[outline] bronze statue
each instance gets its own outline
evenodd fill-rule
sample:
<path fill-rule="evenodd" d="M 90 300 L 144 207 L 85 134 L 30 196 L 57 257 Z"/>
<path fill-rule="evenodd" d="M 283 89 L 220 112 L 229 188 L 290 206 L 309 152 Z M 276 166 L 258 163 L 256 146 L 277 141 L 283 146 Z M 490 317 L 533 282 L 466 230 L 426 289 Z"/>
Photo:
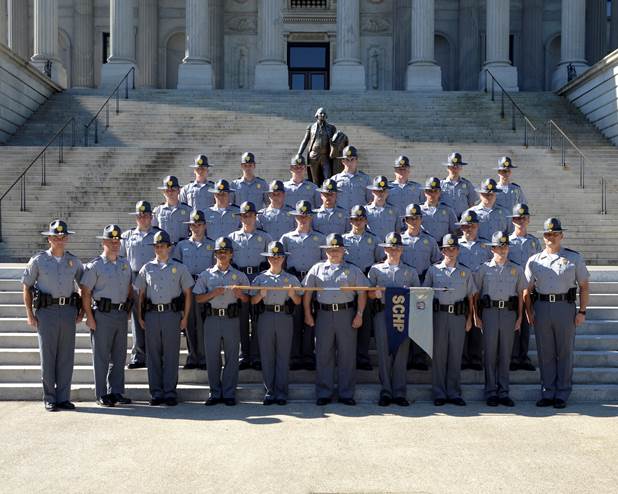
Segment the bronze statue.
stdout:
<path fill-rule="evenodd" d="M 308 157 L 307 161 L 310 167 L 312 181 L 317 184 L 322 184 L 323 180 L 330 177 L 333 171 L 332 167 L 333 163 L 331 156 L 331 141 L 337 130 L 334 125 L 327 123 L 327 116 L 323 108 L 319 108 L 315 114 L 316 122 L 308 126 L 304 137 L 297 154 L 303 155 L 308 145 Z"/>
<path fill-rule="evenodd" d="M 338 157 L 343 155 L 343 151 L 349 144 L 349 140 L 346 134 L 341 131 L 342 130 L 337 130 L 331 140 L 331 146 L 330 157 L 333 161 L 332 162 L 332 175 L 335 175 L 343 171 L 344 167 L 342 163 L 342 159 Z"/>

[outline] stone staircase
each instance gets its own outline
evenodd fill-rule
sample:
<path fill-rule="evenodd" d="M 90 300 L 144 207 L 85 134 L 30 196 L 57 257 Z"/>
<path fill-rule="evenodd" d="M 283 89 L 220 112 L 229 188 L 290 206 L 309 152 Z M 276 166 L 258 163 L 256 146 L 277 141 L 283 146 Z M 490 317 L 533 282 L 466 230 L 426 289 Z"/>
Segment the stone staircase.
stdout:
<path fill-rule="evenodd" d="M 592 268 L 591 298 L 587 322 L 577 330 L 575 360 L 573 401 L 618 401 L 618 269 Z M 26 323 L 25 310 L 21 302 L 21 286 L 18 280 L 24 265 L 0 265 L 0 400 L 41 400 L 40 367 L 37 334 Z M 88 331 L 83 323 L 78 326 L 73 384 L 73 400 L 94 400 L 94 390 L 91 349 Z M 204 400 L 208 392 L 207 373 L 199 370 L 185 370 L 180 368 L 179 395 L 182 400 Z M 511 395 L 515 401 L 536 400 L 539 395 L 539 372 L 516 371 L 511 373 L 512 388 Z M 290 398 L 294 400 L 312 400 L 314 396 L 314 372 L 296 371 L 290 373 Z M 263 397 L 261 373 L 253 370 L 241 371 L 238 398 L 243 401 L 260 401 Z M 431 371 L 408 371 L 409 397 L 415 400 L 430 400 Z M 375 401 L 379 393 L 377 367 L 372 371 L 358 371 L 357 399 L 364 401 Z M 126 370 L 127 394 L 134 399 L 148 400 L 147 374 L 145 369 Z M 464 398 L 470 400 L 483 400 L 483 372 L 467 370 L 462 372 L 463 380 Z M 537 361 L 535 341 L 532 337 L 530 356 L 536 366 Z M 181 364 L 186 359 L 186 349 L 183 337 Z M 130 348 L 132 339 L 129 334 L 128 343 Z M 372 350 L 372 358 L 375 364 L 375 355 Z"/>

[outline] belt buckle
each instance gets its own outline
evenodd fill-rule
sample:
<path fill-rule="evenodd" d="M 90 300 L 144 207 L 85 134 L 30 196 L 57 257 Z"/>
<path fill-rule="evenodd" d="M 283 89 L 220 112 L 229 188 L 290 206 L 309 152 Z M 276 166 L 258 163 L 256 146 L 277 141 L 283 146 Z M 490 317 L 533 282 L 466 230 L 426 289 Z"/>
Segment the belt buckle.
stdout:
<path fill-rule="evenodd" d="M 503 300 L 499 300 L 498 303 L 498 308 L 500 309 L 504 309 L 505 307 L 505 301 Z"/>
<path fill-rule="evenodd" d="M 454 304 L 450 304 L 448 307 L 448 313 L 450 314 L 454 314 L 455 310 L 455 308 Z"/>
<path fill-rule="evenodd" d="M 120 311 L 125 310 L 125 305 L 124 303 L 119 303 L 118 305 L 118 309 L 116 309 Z"/>
<path fill-rule="evenodd" d="M 338 312 L 339 310 L 339 304 L 332 304 L 331 307 L 333 312 Z"/>
<path fill-rule="evenodd" d="M 249 275 L 253 274 L 253 267 L 249 266 L 247 267 L 246 268 L 246 274 L 251 274 Z"/>
<path fill-rule="evenodd" d="M 273 311 L 276 313 L 280 313 L 281 311 L 281 305 L 276 304 L 276 305 L 273 306 Z"/>
<path fill-rule="evenodd" d="M 156 305 L 157 309 L 157 312 L 164 312 L 165 308 L 164 307 L 165 304 L 158 304 Z"/>
<path fill-rule="evenodd" d="M 554 294 L 549 294 L 549 302 L 551 303 L 555 303 L 556 301 L 556 295 Z"/>
<path fill-rule="evenodd" d="M 218 312 L 218 316 L 220 317 L 224 317 L 225 315 L 225 310 L 227 309 L 223 308 L 221 308 L 217 309 Z"/>
<path fill-rule="evenodd" d="M 66 301 L 67 297 L 59 297 L 58 300 L 58 305 L 62 306 L 66 305 Z"/>

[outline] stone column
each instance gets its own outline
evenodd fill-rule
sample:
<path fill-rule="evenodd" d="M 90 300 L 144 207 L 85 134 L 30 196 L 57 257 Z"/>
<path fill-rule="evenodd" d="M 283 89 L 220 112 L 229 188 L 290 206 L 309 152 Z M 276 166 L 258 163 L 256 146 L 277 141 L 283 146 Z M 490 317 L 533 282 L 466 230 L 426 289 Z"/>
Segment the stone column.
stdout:
<path fill-rule="evenodd" d="M 511 63 L 509 59 L 510 15 L 510 0 L 487 0 L 486 7 L 486 60 L 480 74 L 479 88 L 484 89 L 487 80 L 487 84 L 490 84 L 491 77 L 486 76 L 486 70 L 490 70 L 493 75 L 500 83 L 506 91 L 513 92 L 518 91 L 518 80 L 517 69 Z"/>
<path fill-rule="evenodd" d="M 337 0 L 337 19 L 336 58 L 333 65 L 331 86 L 332 90 L 366 90 L 365 70 L 360 57 L 360 0 Z"/>
<path fill-rule="evenodd" d="M 458 90 L 476 90 L 478 85 L 478 76 L 481 66 L 480 49 L 479 20 L 479 9 L 478 0 L 460 0 L 459 4 L 458 29 L 459 42 L 458 73 L 459 79 Z"/>
<path fill-rule="evenodd" d="M 522 5 L 522 50 L 525 55 L 522 59 L 521 73 L 521 89 L 528 91 L 542 91 L 544 88 L 544 69 L 543 34 L 543 0 L 526 0 Z"/>
<path fill-rule="evenodd" d="M 612 0 L 611 5 L 610 31 L 610 38 L 609 51 L 612 51 L 618 49 L 618 1 Z"/>
<path fill-rule="evenodd" d="M 564 85 L 568 80 L 568 67 L 571 63 L 575 69 L 577 75 L 580 75 L 589 68 L 585 55 L 586 48 L 585 43 L 586 0 L 562 0 L 562 8 L 561 21 L 562 25 L 561 40 L 561 60 L 552 77 L 552 89 L 557 89 Z"/>
<path fill-rule="evenodd" d="M 441 69 L 435 62 L 435 36 L 434 29 L 435 9 L 434 0 L 412 0 L 411 25 L 411 57 L 407 69 L 406 90 L 442 90 Z"/>
<path fill-rule="evenodd" d="M 224 70 L 224 0 L 209 0 L 211 25 L 210 34 L 210 43 L 211 61 L 213 72 L 213 88 L 218 89 L 223 88 Z"/>
<path fill-rule="evenodd" d="M 280 90 L 288 90 L 288 68 L 284 61 L 282 39 L 282 24 L 281 11 L 283 7 L 283 0 L 258 0 L 258 42 L 259 50 L 258 61 L 255 68 L 255 80 L 254 85 L 255 89 Z"/>
<path fill-rule="evenodd" d="M 68 81 L 66 68 L 62 64 L 59 58 L 58 51 L 58 0 L 34 0 L 34 52 L 31 58 L 32 65 L 44 72 L 47 64 L 51 61 L 51 79 L 63 87 L 66 87 Z"/>
<path fill-rule="evenodd" d="M 158 0 L 138 0 L 138 38 L 137 42 L 138 48 L 137 61 L 140 74 L 140 84 L 145 87 L 156 88 L 158 85 L 158 48 L 159 4 Z"/>
<path fill-rule="evenodd" d="M 593 65 L 606 55 L 607 51 L 607 4 L 606 0 L 587 0 L 586 5 L 586 58 L 589 64 Z"/>
<path fill-rule="evenodd" d="M 0 43 L 8 46 L 8 19 L 7 0 L 0 0 Z"/>
<path fill-rule="evenodd" d="M 101 76 L 101 85 L 116 85 L 120 80 L 132 67 L 136 67 L 135 52 L 134 12 L 135 4 L 135 0 L 110 0 L 110 55 L 106 64 L 103 65 Z"/>
<path fill-rule="evenodd" d="M 94 87 L 94 0 L 76 0 L 74 6 L 74 26 L 75 32 L 73 64 L 73 74 L 72 83 L 74 87 Z"/>
<path fill-rule="evenodd" d="M 28 9 L 28 2 L 21 0 L 7 0 L 8 20 L 8 30 L 7 34 L 8 40 L 8 45 L 13 51 L 17 55 L 25 59 L 29 58 L 29 48 Z"/>
<path fill-rule="evenodd" d="M 209 0 L 186 0 L 186 55 L 179 67 L 178 84 L 178 89 L 190 89 L 211 90 L 213 86 L 213 75 L 210 56 Z"/>

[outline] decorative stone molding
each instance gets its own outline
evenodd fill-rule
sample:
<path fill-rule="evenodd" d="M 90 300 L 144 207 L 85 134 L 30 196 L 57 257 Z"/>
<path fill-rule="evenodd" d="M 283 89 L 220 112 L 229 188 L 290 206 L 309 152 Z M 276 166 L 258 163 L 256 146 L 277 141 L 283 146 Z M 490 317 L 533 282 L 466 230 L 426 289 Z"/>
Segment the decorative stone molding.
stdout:
<path fill-rule="evenodd" d="M 392 31 L 392 26 L 391 22 L 387 18 L 379 16 L 361 16 L 361 30 L 363 33 L 378 34 L 388 33 Z"/>
<path fill-rule="evenodd" d="M 237 33 L 250 34 L 257 34 L 257 20 L 255 16 L 237 16 L 228 19 L 225 23 L 226 32 L 237 34 Z"/>

